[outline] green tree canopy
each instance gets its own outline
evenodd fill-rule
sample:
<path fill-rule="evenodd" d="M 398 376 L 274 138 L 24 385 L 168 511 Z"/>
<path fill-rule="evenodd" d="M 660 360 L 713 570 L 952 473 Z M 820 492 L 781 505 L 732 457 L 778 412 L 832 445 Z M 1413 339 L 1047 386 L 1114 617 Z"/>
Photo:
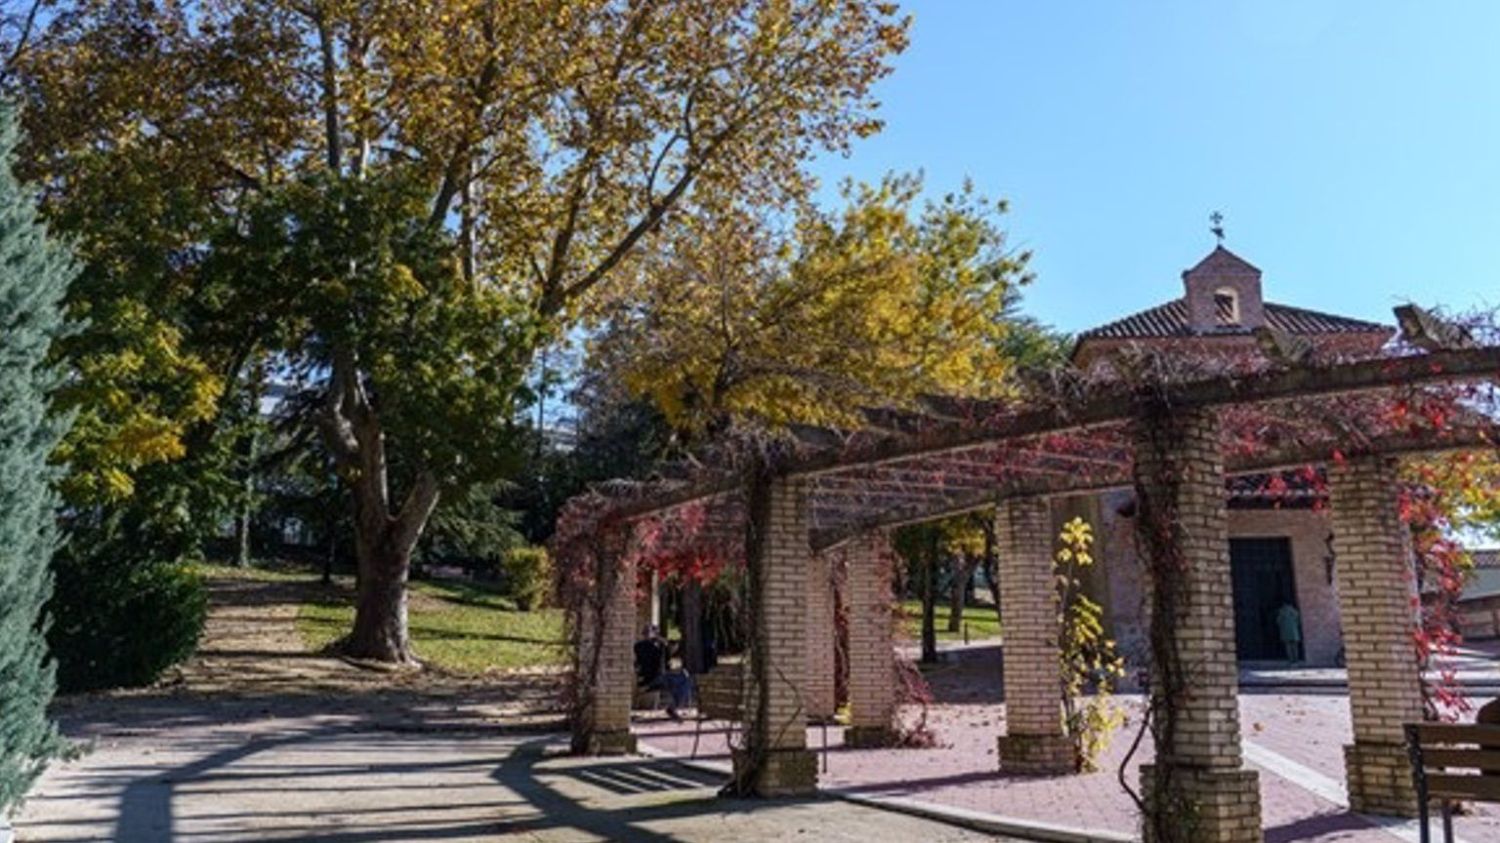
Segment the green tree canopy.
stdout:
<path fill-rule="evenodd" d="M 544 0 L 381 3 L 358 0 L 237 0 L 162 4 L 63 3 L 22 63 L 18 86 L 31 103 L 32 160 L 57 220 L 89 245 L 84 256 L 103 289 L 90 298 L 151 319 L 137 329 L 129 318 L 101 320 L 87 339 L 101 363 L 141 379 L 80 401 L 92 422 L 72 448 L 107 471 L 84 487 L 128 492 L 120 477 L 152 460 L 176 458 L 171 440 L 193 444 L 195 426 L 212 428 L 255 366 L 284 362 L 317 401 L 319 431 L 356 500 L 361 596 L 347 652 L 385 660 L 408 661 L 404 584 L 412 550 L 440 494 L 490 474 L 492 436 L 525 397 L 522 376 L 536 350 L 598 304 L 647 241 L 672 215 L 735 196 L 777 205 L 807 193 L 806 159 L 878 129 L 870 89 L 905 43 L 907 25 L 892 4 L 867 0 Z M 151 449 L 129 447 L 132 418 L 111 397 L 139 392 Z M 181 366 L 141 366 L 141 344 L 163 361 L 176 354 Z"/>

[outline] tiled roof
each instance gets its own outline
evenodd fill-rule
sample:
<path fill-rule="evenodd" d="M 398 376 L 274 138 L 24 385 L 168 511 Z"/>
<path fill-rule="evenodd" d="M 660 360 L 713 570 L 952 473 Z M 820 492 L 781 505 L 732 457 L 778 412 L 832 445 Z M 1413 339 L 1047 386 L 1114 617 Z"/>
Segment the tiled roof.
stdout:
<path fill-rule="evenodd" d="M 1128 339 L 1190 336 L 1186 301 L 1180 298 L 1080 333 L 1079 339 Z M 1264 304 L 1267 324 L 1272 328 L 1290 334 L 1321 334 L 1389 332 L 1390 328 L 1379 324 L 1270 302 Z M 1248 333 L 1248 328 L 1225 327 L 1214 331 L 1211 335 Z M 1226 320 L 1230 317 L 1229 303 L 1220 301 L 1220 316 Z"/>

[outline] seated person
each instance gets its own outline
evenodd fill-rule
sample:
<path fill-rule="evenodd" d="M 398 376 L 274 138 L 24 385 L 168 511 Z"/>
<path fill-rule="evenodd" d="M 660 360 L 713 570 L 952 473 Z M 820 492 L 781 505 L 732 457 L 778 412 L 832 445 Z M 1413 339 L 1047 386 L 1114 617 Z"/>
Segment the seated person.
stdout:
<path fill-rule="evenodd" d="M 679 709 L 685 705 L 690 695 L 690 680 L 685 672 L 670 670 L 668 645 L 654 625 L 646 627 L 643 638 L 634 645 L 634 658 L 639 687 L 651 691 L 666 690 L 670 698 L 666 712 L 671 719 L 680 721 Z"/>

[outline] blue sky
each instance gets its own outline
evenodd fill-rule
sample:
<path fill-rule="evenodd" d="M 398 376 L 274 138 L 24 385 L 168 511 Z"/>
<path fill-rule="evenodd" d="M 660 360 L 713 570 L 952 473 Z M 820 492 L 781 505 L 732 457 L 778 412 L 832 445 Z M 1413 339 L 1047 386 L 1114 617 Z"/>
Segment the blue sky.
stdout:
<path fill-rule="evenodd" d="M 1460 309 L 1500 306 L 1500 2 L 1325 2 L 1273 0 L 1099 2 L 992 0 L 907 0 L 915 19 L 911 46 L 879 90 L 886 130 L 845 157 L 827 156 L 816 168 L 828 184 L 846 176 L 874 180 L 887 170 L 925 170 L 930 191 L 946 191 L 970 175 L 985 193 L 1012 201 L 1007 225 L 1015 245 L 1033 250 L 1038 280 L 1026 293 L 1026 310 L 1062 330 L 1076 331 L 1181 295 L 1180 273 L 1213 247 L 1207 215 L 1216 208 L 1226 215 L 1227 246 L 1263 269 L 1268 299 L 1389 322 L 1391 306 L 1408 300 Z"/>

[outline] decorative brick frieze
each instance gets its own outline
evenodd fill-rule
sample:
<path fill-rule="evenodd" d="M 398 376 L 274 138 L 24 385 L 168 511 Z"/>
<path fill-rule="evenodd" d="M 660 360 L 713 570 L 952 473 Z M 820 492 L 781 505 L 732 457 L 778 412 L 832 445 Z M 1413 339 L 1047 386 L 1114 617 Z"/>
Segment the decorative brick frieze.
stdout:
<path fill-rule="evenodd" d="M 1416 814 L 1416 799 L 1405 751 L 1402 724 L 1424 719 L 1420 675 L 1412 637 L 1417 623 L 1409 531 L 1400 516 L 1397 499 L 1399 484 L 1397 461 L 1388 457 L 1360 457 L 1329 466 L 1329 493 L 1334 535 L 1335 566 L 1343 626 L 1354 740 L 1344 751 L 1350 801 L 1353 810 L 1410 816 Z"/>
<path fill-rule="evenodd" d="M 894 616 L 893 611 L 892 576 L 895 563 L 888 534 L 882 531 L 863 534 L 850 541 L 844 549 L 847 583 L 846 590 L 849 615 L 849 682 L 850 724 L 845 733 L 845 746 L 864 748 L 890 745 L 894 736 L 892 728 L 897 704 L 897 682 L 893 641 Z"/>
<path fill-rule="evenodd" d="M 1061 702 L 1061 671 L 1059 647 L 1059 595 L 1053 571 L 1052 556 L 1054 542 L 1049 506 L 1045 498 L 1006 500 L 997 511 L 998 562 L 1003 630 L 1003 680 L 1007 733 L 998 740 L 1000 769 L 1010 772 L 1033 774 L 1072 772 L 1076 766 L 1076 754 L 1071 740 L 1064 733 Z"/>

